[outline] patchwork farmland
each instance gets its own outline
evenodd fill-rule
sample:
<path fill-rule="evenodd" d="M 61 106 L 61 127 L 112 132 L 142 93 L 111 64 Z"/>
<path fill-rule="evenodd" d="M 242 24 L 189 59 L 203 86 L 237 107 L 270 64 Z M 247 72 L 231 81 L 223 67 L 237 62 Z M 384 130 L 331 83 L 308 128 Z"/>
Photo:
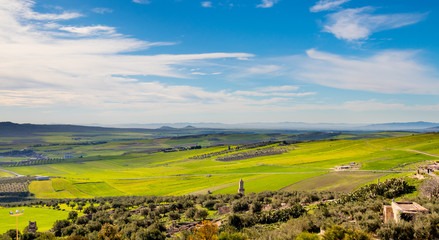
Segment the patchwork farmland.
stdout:
<path fill-rule="evenodd" d="M 346 192 L 365 184 L 397 174 L 406 174 L 414 171 L 418 163 L 439 159 L 433 154 L 439 154 L 439 134 L 379 133 L 348 136 L 341 134 L 330 136 L 331 140 L 305 141 L 287 141 L 297 135 L 279 134 L 275 135 L 257 134 L 221 134 L 137 140 L 119 140 L 89 144 L 69 142 L 65 143 L 48 142 L 37 144 L 10 143 L 0 146 L 4 150 L 26 148 L 40 154 L 49 155 L 53 158 L 67 152 L 72 154 L 74 158 L 25 163 L 18 163 L 11 157 L 0 158 L 3 164 L 0 168 L 22 175 L 37 175 L 50 176 L 51 180 L 39 181 L 32 181 L 29 186 L 29 191 L 37 198 L 82 198 L 116 196 L 161 195 L 179 195 L 204 193 L 223 194 L 236 192 L 238 179 L 244 179 L 247 192 L 260 192 L 270 190 L 322 190 Z M 347 169 L 338 172 L 335 167 L 344 165 Z M 8 172 L 0 171 L 3 176 L 11 176 Z M 66 135 L 58 135 L 59 139 L 67 139 Z M 253 142 L 264 142 L 264 144 L 253 144 Z"/>

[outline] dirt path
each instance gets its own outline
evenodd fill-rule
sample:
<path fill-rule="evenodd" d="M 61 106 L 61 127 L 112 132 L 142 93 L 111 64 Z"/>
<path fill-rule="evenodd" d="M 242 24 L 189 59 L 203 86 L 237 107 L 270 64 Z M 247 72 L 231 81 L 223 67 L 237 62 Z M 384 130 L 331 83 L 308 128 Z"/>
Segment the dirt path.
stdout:
<path fill-rule="evenodd" d="M 21 177 L 24 176 L 17 173 L 7 170 L 3 169 L 0 169 L 0 171 L 2 171 L 7 172 L 12 174 L 16 177 Z"/>
<path fill-rule="evenodd" d="M 404 149 L 407 151 L 413 152 L 421 154 L 430 156 L 437 157 L 439 158 L 439 155 L 428 153 L 416 150 L 410 149 Z"/>

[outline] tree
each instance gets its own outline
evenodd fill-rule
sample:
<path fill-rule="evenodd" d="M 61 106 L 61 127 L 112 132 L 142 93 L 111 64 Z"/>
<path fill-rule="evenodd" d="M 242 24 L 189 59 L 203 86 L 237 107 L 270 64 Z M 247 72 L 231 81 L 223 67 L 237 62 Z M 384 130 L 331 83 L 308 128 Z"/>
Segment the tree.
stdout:
<path fill-rule="evenodd" d="M 244 225 L 243 221 L 239 215 L 234 214 L 229 216 L 228 221 L 229 225 L 233 226 L 234 227 L 239 230 L 243 228 L 244 226 Z"/>
<path fill-rule="evenodd" d="M 193 236 L 189 237 L 189 239 L 198 240 L 217 240 L 218 238 L 217 233 L 218 235 L 218 226 L 214 223 L 210 221 L 206 220 L 205 219 L 202 223 L 196 226 L 196 230 Z"/>
<path fill-rule="evenodd" d="M 195 214 L 195 218 L 202 219 L 202 220 L 206 219 L 206 218 L 209 214 L 206 209 L 198 209 L 196 213 Z"/>
<path fill-rule="evenodd" d="M 435 177 L 427 179 L 421 184 L 420 189 L 421 194 L 427 197 L 431 198 L 439 195 L 439 179 Z"/>
<path fill-rule="evenodd" d="M 188 209 L 187 209 L 185 213 L 185 217 L 188 218 L 195 220 L 195 215 L 197 211 L 197 209 L 193 207 L 192 207 Z"/>
<path fill-rule="evenodd" d="M 257 201 L 256 201 L 252 203 L 251 208 L 252 209 L 250 209 L 252 213 L 257 213 L 261 212 L 262 208 L 263 207 L 261 203 Z"/>
<path fill-rule="evenodd" d="M 370 237 L 366 233 L 359 230 L 357 230 L 345 229 L 340 226 L 336 225 L 333 225 L 328 229 L 322 237 L 323 240 L 370 240 Z"/>
<path fill-rule="evenodd" d="M 11 239 L 16 239 L 16 235 L 17 235 L 16 229 L 11 229 L 9 230 L 5 233 L 3 235 L 4 239 L 8 239 L 8 237 Z M 20 240 L 21 237 L 21 232 L 19 230 L 18 234 Z"/>
<path fill-rule="evenodd" d="M 68 220 L 76 221 L 75 220 L 77 219 L 78 215 L 79 214 L 75 211 L 71 211 L 70 213 L 69 211 Z"/>
<path fill-rule="evenodd" d="M 104 224 L 99 232 L 98 236 L 98 240 L 121 240 L 123 239 L 121 234 L 118 230 L 117 226 L 112 225 L 108 223 Z"/>
<path fill-rule="evenodd" d="M 175 212 L 170 212 L 169 214 L 169 218 L 172 220 L 179 220 L 180 218 L 180 214 L 179 214 Z"/>
<path fill-rule="evenodd" d="M 62 229 L 67 227 L 71 225 L 71 222 L 67 220 L 58 220 L 54 223 L 53 228 L 53 230 L 55 234 L 55 236 L 59 237 L 62 236 Z"/>

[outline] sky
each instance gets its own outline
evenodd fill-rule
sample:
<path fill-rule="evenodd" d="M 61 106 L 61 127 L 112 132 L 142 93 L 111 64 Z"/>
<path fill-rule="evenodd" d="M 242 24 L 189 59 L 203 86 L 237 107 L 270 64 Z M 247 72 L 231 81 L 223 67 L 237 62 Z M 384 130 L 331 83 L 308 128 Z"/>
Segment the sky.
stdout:
<path fill-rule="evenodd" d="M 439 2 L 427 0 L 210 0 L 20 0 L 0 0 L 0 121 L 31 123 L 105 124 L 204 122 L 227 123 L 268 122 L 350 123 L 381 123 L 386 122 L 439 121 Z"/>

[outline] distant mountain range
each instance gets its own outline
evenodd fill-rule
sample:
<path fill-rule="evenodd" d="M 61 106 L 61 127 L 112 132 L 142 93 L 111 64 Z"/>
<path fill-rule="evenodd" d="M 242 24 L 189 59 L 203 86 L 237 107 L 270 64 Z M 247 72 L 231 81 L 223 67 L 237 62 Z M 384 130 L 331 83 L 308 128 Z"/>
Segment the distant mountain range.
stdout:
<path fill-rule="evenodd" d="M 370 130 L 424 130 L 426 131 L 439 128 L 439 123 L 437 123 L 418 121 L 420 122 L 413 122 L 393 123 L 373 124 L 365 126 L 363 129 Z"/>
<path fill-rule="evenodd" d="M 390 123 L 372 124 L 362 124 L 324 123 L 283 122 L 275 123 L 251 123 L 233 124 L 211 123 L 173 123 L 151 124 L 133 124 L 102 126 L 87 126 L 60 124 L 47 125 L 45 124 L 20 124 L 9 122 L 0 122 L 0 136 L 27 136 L 45 132 L 122 132 L 158 133 L 187 134 L 198 134 L 242 131 L 247 133 L 251 132 L 266 131 L 282 132 L 282 130 L 289 131 L 407 131 L 428 132 L 439 131 L 439 123 L 426 122 L 421 121 L 417 122 Z"/>
<path fill-rule="evenodd" d="M 167 123 L 145 124 L 135 124 L 113 125 L 113 127 L 144 128 L 151 128 L 151 129 L 167 127 L 176 128 L 206 128 L 229 129 L 256 129 L 297 130 L 320 131 L 318 130 L 326 131 L 330 130 L 345 131 L 398 131 L 396 130 L 405 131 L 434 131 L 435 129 L 439 129 L 439 123 L 419 121 L 417 122 L 401 122 L 391 123 L 369 124 L 357 124 L 335 123 L 315 123 L 293 122 L 286 122 L 266 123 L 262 122 L 233 124 L 213 123 Z"/>

